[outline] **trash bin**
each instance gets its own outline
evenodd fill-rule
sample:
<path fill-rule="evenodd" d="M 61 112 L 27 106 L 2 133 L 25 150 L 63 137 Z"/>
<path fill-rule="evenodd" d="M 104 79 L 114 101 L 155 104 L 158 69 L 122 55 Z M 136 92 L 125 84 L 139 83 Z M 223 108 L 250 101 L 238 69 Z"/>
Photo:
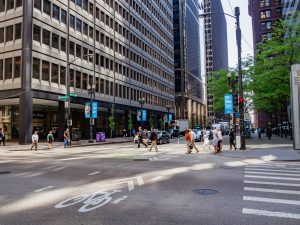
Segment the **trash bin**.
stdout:
<path fill-rule="evenodd" d="M 105 138 L 107 138 L 105 136 L 105 132 L 98 132 L 96 135 L 96 142 L 105 142 Z"/>
<path fill-rule="evenodd" d="M 81 137 L 81 132 L 79 128 L 72 128 L 72 133 L 71 140 L 74 141 L 80 141 Z"/>

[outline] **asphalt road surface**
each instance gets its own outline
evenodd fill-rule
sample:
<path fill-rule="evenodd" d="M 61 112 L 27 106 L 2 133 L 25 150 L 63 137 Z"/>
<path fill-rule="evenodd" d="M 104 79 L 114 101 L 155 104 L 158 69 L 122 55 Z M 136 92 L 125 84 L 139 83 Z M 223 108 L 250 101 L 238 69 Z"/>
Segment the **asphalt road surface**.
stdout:
<path fill-rule="evenodd" d="M 256 158 L 243 159 L 212 154 L 209 150 L 202 151 L 198 153 L 186 154 L 185 144 L 173 139 L 171 144 L 159 145 L 159 152 L 150 152 L 144 147 L 138 149 L 136 144 L 130 143 L 76 148 L 33 151 L 19 151 L 1 152 L 0 169 L 0 225 L 7 225 L 178 225 L 252 225 L 256 224 L 289 225 L 300 225 L 300 163 L 294 162 L 264 162 Z"/>

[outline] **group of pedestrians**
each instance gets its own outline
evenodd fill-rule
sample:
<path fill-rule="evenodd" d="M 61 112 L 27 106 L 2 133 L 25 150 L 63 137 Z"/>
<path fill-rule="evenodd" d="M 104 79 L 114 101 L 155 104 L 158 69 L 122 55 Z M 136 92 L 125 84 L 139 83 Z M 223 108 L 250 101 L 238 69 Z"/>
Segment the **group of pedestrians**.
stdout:
<path fill-rule="evenodd" d="M 147 129 L 144 129 L 143 131 L 142 127 L 139 127 L 138 130 L 137 134 L 138 136 L 138 146 L 136 147 L 140 148 L 141 143 L 142 144 L 146 147 L 144 148 L 148 148 L 148 138 L 151 142 L 151 145 L 149 149 L 149 151 L 152 151 L 152 148 L 155 148 L 156 152 L 158 152 L 157 144 L 158 138 L 156 131 L 152 126 L 151 128 L 150 135 Z"/>
<path fill-rule="evenodd" d="M 32 143 L 31 150 L 35 149 L 35 151 L 37 151 L 39 139 L 39 136 L 37 131 L 35 131 L 32 136 Z M 69 129 L 66 129 L 64 132 L 63 137 L 64 135 L 64 148 L 69 148 L 70 142 L 70 136 Z M 50 130 L 48 134 L 47 135 L 48 149 L 52 149 L 52 145 L 54 140 L 54 136 L 52 131 Z"/>

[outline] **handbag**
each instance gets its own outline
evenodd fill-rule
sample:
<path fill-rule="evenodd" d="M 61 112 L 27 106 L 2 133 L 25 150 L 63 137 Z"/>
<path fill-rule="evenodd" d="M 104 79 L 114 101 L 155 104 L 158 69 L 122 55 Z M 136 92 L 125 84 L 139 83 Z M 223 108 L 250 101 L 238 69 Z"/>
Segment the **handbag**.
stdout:
<path fill-rule="evenodd" d="M 192 151 L 193 148 L 193 145 L 189 145 L 189 147 Z"/>

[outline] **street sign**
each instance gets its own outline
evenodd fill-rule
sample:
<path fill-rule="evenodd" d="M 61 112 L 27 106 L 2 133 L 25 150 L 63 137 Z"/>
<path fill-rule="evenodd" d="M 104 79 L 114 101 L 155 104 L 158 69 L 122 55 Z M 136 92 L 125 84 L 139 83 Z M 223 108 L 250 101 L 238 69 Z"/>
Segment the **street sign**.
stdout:
<path fill-rule="evenodd" d="M 88 103 L 85 103 L 85 112 L 84 110 L 85 114 L 85 118 L 90 118 L 90 102 L 86 102 Z"/>
<path fill-rule="evenodd" d="M 147 121 L 147 110 L 137 110 L 137 121 Z"/>
<path fill-rule="evenodd" d="M 169 121 L 167 122 L 172 121 L 172 114 L 169 114 Z"/>
<path fill-rule="evenodd" d="M 224 97 L 224 104 L 225 108 L 224 110 L 224 114 L 231 114 L 233 111 L 233 99 L 232 94 L 225 94 Z"/>
<path fill-rule="evenodd" d="M 77 95 L 78 94 L 74 93 L 71 92 L 69 96 L 72 97 L 77 97 Z"/>
<path fill-rule="evenodd" d="M 67 101 L 69 98 L 69 96 L 58 96 L 58 99 L 62 101 Z"/>
<path fill-rule="evenodd" d="M 92 102 L 92 118 L 97 118 L 98 116 L 98 102 Z"/>
<path fill-rule="evenodd" d="M 147 119 L 147 111 L 146 110 L 142 110 L 142 121 L 146 121 Z"/>
<path fill-rule="evenodd" d="M 91 118 L 95 119 L 93 118 L 98 118 L 98 102 L 89 102 L 85 103 L 85 118 Z M 90 114 L 92 114 L 92 117 L 91 116 Z"/>

